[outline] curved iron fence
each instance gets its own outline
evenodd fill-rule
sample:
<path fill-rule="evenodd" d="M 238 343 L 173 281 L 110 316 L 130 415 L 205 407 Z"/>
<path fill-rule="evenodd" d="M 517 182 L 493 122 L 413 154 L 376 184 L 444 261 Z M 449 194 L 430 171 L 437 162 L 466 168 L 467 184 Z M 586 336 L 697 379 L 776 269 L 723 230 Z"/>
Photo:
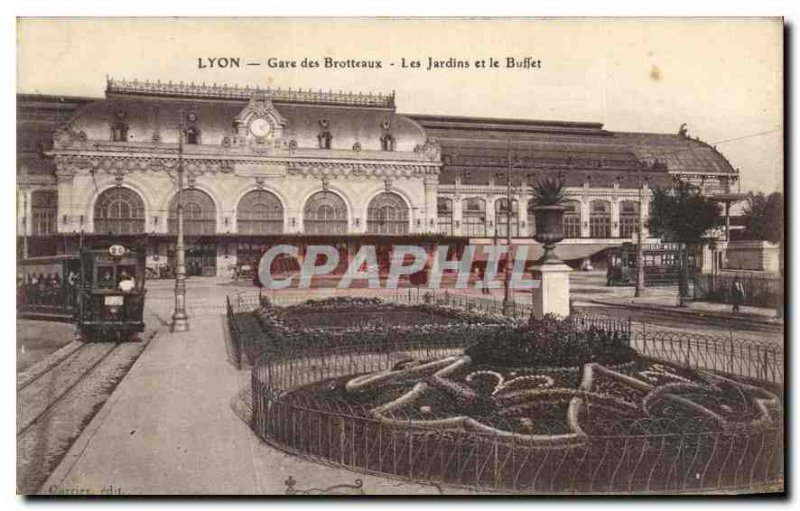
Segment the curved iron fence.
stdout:
<path fill-rule="evenodd" d="M 350 342 L 343 336 L 330 345 L 307 346 L 302 350 L 253 350 L 264 338 L 254 313 L 261 303 L 259 297 L 244 293 L 229 296 L 227 304 L 229 323 L 228 356 L 235 365 L 251 365 L 252 428 L 266 442 L 296 455 L 359 471 L 419 481 L 472 487 L 491 491 L 553 493 L 648 493 L 752 491 L 756 489 L 783 489 L 783 430 L 781 416 L 765 425 L 747 430 L 727 429 L 710 431 L 685 420 L 681 423 L 659 420 L 618 421 L 604 424 L 580 423 L 588 429 L 603 432 L 569 448 L 559 443 L 532 446 L 507 438 L 470 431 L 426 429 L 405 423 L 402 427 L 377 420 L 365 410 L 343 402 L 317 398 L 302 388 L 334 378 L 385 370 L 406 359 L 431 359 L 460 353 L 472 340 L 465 338 L 461 343 L 429 341 L 405 343 L 401 337 L 387 343 Z M 781 346 L 680 332 L 668 332 L 598 316 L 579 319 L 585 326 L 606 323 L 607 328 L 627 328 L 632 344 L 643 356 L 694 369 L 704 369 L 765 384 L 778 394 L 783 394 L 783 355 Z M 420 303 L 405 291 L 383 299 L 400 303 Z"/>
<path fill-rule="evenodd" d="M 740 304 L 761 307 L 783 307 L 784 302 L 785 280 L 779 277 L 754 275 L 746 273 L 736 275 L 728 274 L 707 274 L 694 276 L 693 298 L 699 300 L 722 303 L 733 304 L 733 284 L 734 278 L 738 278 L 744 291 Z"/>
<path fill-rule="evenodd" d="M 678 434 L 668 421 L 640 421 L 636 424 L 613 423 L 601 424 L 580 423 L 587 429 L 609 430 L 611 434 L 592 436 L 579 446 L 567 447 L 555 441 L 550 445 L 529 446 L 515 440 L 468 431 L 436 430 L 387 424 L 370 416 L 367 410 L 341 402 L 331 402 L 297 390 L 333 378 L 388 369 L 401 359 L 448 355 L 460 352 L 460 348 L 409 346 L 399 351 L 389 352 L 353 345 L 316 350 L 300 358 L 270 356 L 256 364 L 251 373 L 253 430 L 266 442 L 301 456 L 369 473 L 388 475 L 418 481 L 468 486 L 495 491 L 565 493 L 738 491 L 781 481 L 783 472 L 783 432 L 779 421 L 752 431 L 706 431 L 683 423 Z"/>

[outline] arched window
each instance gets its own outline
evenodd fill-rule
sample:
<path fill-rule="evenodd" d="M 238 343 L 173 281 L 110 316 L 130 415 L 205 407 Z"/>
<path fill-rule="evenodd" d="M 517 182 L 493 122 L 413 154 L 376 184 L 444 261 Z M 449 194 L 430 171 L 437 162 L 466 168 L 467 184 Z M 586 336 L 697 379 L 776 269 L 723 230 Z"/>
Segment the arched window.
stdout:
<path fill-rule="evenodd" d="M 200 130 L 193 126 L 186 129 L 186 135 L 185 140 L 186 144 L 191 145 L 196 145 L 200 143 Z"/>
<path fill-rule="evenodd" d="M 611 224 L 610 203 L 603 200 L 593 200 L 590 204 L 590 216 L 589 220 L 590 234 L 591 238 L 611 238 Z"/>
<path fill-rule="evenodd" d="M 622 201 L 620 204 L 620 237 L 625 238 L 631 238 L 633 234 L 638 232 L 639 220 L 639 201 Z"/>
<path fill-rule="evenodd" d="M 437 202 L 438 232 L 441 234 L 449 236 L 453 236 L 453 202 L 451 199 L 443 197 L 438 197 Z"/>
<path fill-rule="evenodd" d="M 343 200 L 337 195 L 331 192 L 323 191 L 311 196 L 306 203 L 304 210 L 304 233 L 309 234 L 346 234 L 348 218 L 347 213 L 347 208 Z"/>
<path fill-rule="evenodd" d="M 111 129 L 112 141 L 117 142 L 126 142 L 128 139 L 128 126 L 123 123 L 115 123 Z"/>
<path fill-rule="evenodd" d="M 564 228 L 564 234 L 565 238 L 581 238 L 581 206 L 579 201 L 568 201 L 563 204 L 566 209 L 563 220 Z"/>
<path fill-rule="evenodd" d="M 94 233 L 126 234 L 139 234 L 145 232 L 145 210 L 143 201 L 139 194 L 128 188 L 122 187 L 117 187 L 106 190 L 99 195 L 94 207 Z"/>
<path fill-rule="evenodd" d="M 381 146 L 382 151 L 395 151 L 395 139 L 391 134 L 387 133 L 380 138 Z"/>
<path fill-rule="evenodd" d="M 210 235 L 215 233 L 216 227 L 216 209 L 213 200 L 205 193 L 196 189 L 185 189 L 182 193 L 184 234 L 189 235 Z M 169 206 L 168 229 L 170 234 L 177 234 L 177 217 L 178 195 L 176 192 L 171 201 Z"/>
<path fill-rule="evenodd" d="M 519 227 L 518 200 L 512 199 L 511 203 L 511 208 L 509 212 L 508 198 L 499 198 L 495 203 L 495 235 L 501 237 L 507 236 L 510 221 L 511 237 L 519 237 Z"/>
<path fill-rule="evenodd" d="M 384 234 L 391 235 L 408 233 L 409 210 L 406 204 L 400 196 L 394 193 L 385 192 L 376 196 L 369 204 L 367 214 L 368 219 L 367 228 L 367 232 L 371 234 Z"/>
<path fill-rule="evenodd" d="M 480 198 L 468 198 L 463 201 L 462 206 L 463 230 L 464 235 L 476 237 L 487 237 L 486 224 L 486 201 Z"/>
<path fill-rule="evenodd" d="M 39 190 L 32 192 L 31 198 L 31 235 L 47 235 L 56 233 L 58 201 L 57 191 Z"/>
<path fill-rule="evenodd" d="M 237 233 L 242 234 L 279 234 L 283 232 L 284 220 L 283 206 L 277 196 L 270 192 L 262 190 L 255 190 L 246 194 L 239 202 L 237 209 Z"/>
<path fill-rule="evenodd" d="M 331 149 L 332 139 L 332 134 L 327 130 L 321 132 L 318 136 L 319 146 L 320 149 Z"/>

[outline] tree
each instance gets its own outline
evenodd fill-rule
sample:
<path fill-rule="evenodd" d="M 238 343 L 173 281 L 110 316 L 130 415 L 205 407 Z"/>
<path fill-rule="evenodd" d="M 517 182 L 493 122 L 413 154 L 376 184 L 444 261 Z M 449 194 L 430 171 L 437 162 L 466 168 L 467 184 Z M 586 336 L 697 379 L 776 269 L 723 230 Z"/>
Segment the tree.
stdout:
<path fill-rule="evenodd" d="M 748 197 L 748 204 L 745 209 L 743 217 L 745 229 L 744 236 L 748 239 L 769 241 L 775 243 L 780 243 L 783 239 L 784 230 L 783 215 L 784 206 L 782 193 L 776 192 L 766 195 L 762 192 L 756 193 L 751 192 Z"/>
<path fill-rule="evenodd" d="M 687 249 L 682 253 L 679 277 L 679 292 L 681 297 L 686 296 L 688 292 L 687 252 L 690 247 L 700 244 L 708 231 L 721 225 L 722 221 L 721 212 L 721 206 L 711 198 L 701 195 L 699 188 L 684 182 L 678 182 L 673 188 L 661 189 L 654 189 L 650 207 L 650 214 L 646 225 L 652 234 L 665 240 L 683 243 Z"/>

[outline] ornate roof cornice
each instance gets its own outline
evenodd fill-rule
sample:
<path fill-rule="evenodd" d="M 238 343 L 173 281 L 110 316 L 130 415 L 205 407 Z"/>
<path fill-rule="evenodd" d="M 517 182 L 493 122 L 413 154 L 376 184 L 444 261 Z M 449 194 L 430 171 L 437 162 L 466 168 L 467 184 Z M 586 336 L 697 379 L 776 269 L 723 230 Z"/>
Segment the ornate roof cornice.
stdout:
<path fill-rule="evenodd" d="M 286 174 L 307 177 L 407 177 L 437 175 L 440 169 L 440 164 L 432 162 L 398 161 L 363 161 L 320 159 L 273 158 L 202 156 L 183 155 L 184 168 L 189 174 L 221 173 L 226 174 L 235 172 L 238 165 L 259 164 L 277 164 L 286 166 Z M 63 174 L 70 174 L 80 172 L 104 172 L 116 175 L 132 172 L 144 172 L 175 171 L 178 167 L 178 154 L 148 153 L 101 153 L 86 151 L 51 151 L 45 154 L 52 155 L 59 172 Z"/>
<path fill-rule="evenodd" d="M 368 162 L 316 160 L 308 160 L 304 161 L 287 161 L 287 174 L 308 177 L 406 177 L 434 175 L 439 174 L 439 165 L 435 164 L 414 162 Z"/>
<path fill-rule="evenodd" d="M 213 85 L 178 82 L 155 82 L 134 80 L 117 80 L 109 78 L 107 82 L 106 94 L 114 94 L 213 99 L 247 101 L 253 98 L 267 99 L 276 102 L 386 108 L 395 109 L 395 93 L 381 94 L 315 90 L 267 88 L 245 86 Z"/>

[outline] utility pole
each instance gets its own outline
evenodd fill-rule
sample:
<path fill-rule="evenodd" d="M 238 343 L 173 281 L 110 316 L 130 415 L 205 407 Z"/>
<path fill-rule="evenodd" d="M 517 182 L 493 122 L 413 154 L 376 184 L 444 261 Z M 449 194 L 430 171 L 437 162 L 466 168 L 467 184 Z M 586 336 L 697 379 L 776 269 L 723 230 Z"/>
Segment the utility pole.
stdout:
<path fill-rule="evenodd" d="M 23 258 L 28 258 L 28 218 L 27 213 L 28 209 L 27 189 L 23 193 L 23 216 L 22 220 L 23 240 Z"/>
<path fill-rule="evenodd" d="M 643 189 L 643 183 L 641 169 L 638 170 L 639 184 L 639 206 L 637 228 L 636 266 L 637 270 L 635 293 L 634 296 L 638 298 L 642 296 L 645 288 L 643 261 L 643 217 L 644 205 L 643 200 L 644 196 Z"/>
<path fill-rule="evenodd" d="M 186 287 L 185 249 L 183 227 L 183 204 L 182 200 L 183 178 L 183 141 L 184 133 L 183 112 L 182 109 L 179 113 L 178 164 L 178 186 L 177 209 L 177 231 L 176 254 L 175 285 L 175 309 L 172 317 L 171 332 L 183 332 L 189 329 L 188 317 L 186 313 L 185 301 Z"/>
<path fill-rule="evenodd" d="M 510 275 L 509 269 L 511 257 L 511 216 L 513 211 L 512 202 L 511 175 L 513 166 L 511 152 L 511 141 L 510 138 L 508 142 L 507 159 L 507 186 L 506 205 L 507 209 L 506 214 L 506 239 L 507 249 L 504 272 L 504 287 L 503 310 L 504 314 L 507 314 L 510 306 L 510 291 L 509 287 Z"/>

